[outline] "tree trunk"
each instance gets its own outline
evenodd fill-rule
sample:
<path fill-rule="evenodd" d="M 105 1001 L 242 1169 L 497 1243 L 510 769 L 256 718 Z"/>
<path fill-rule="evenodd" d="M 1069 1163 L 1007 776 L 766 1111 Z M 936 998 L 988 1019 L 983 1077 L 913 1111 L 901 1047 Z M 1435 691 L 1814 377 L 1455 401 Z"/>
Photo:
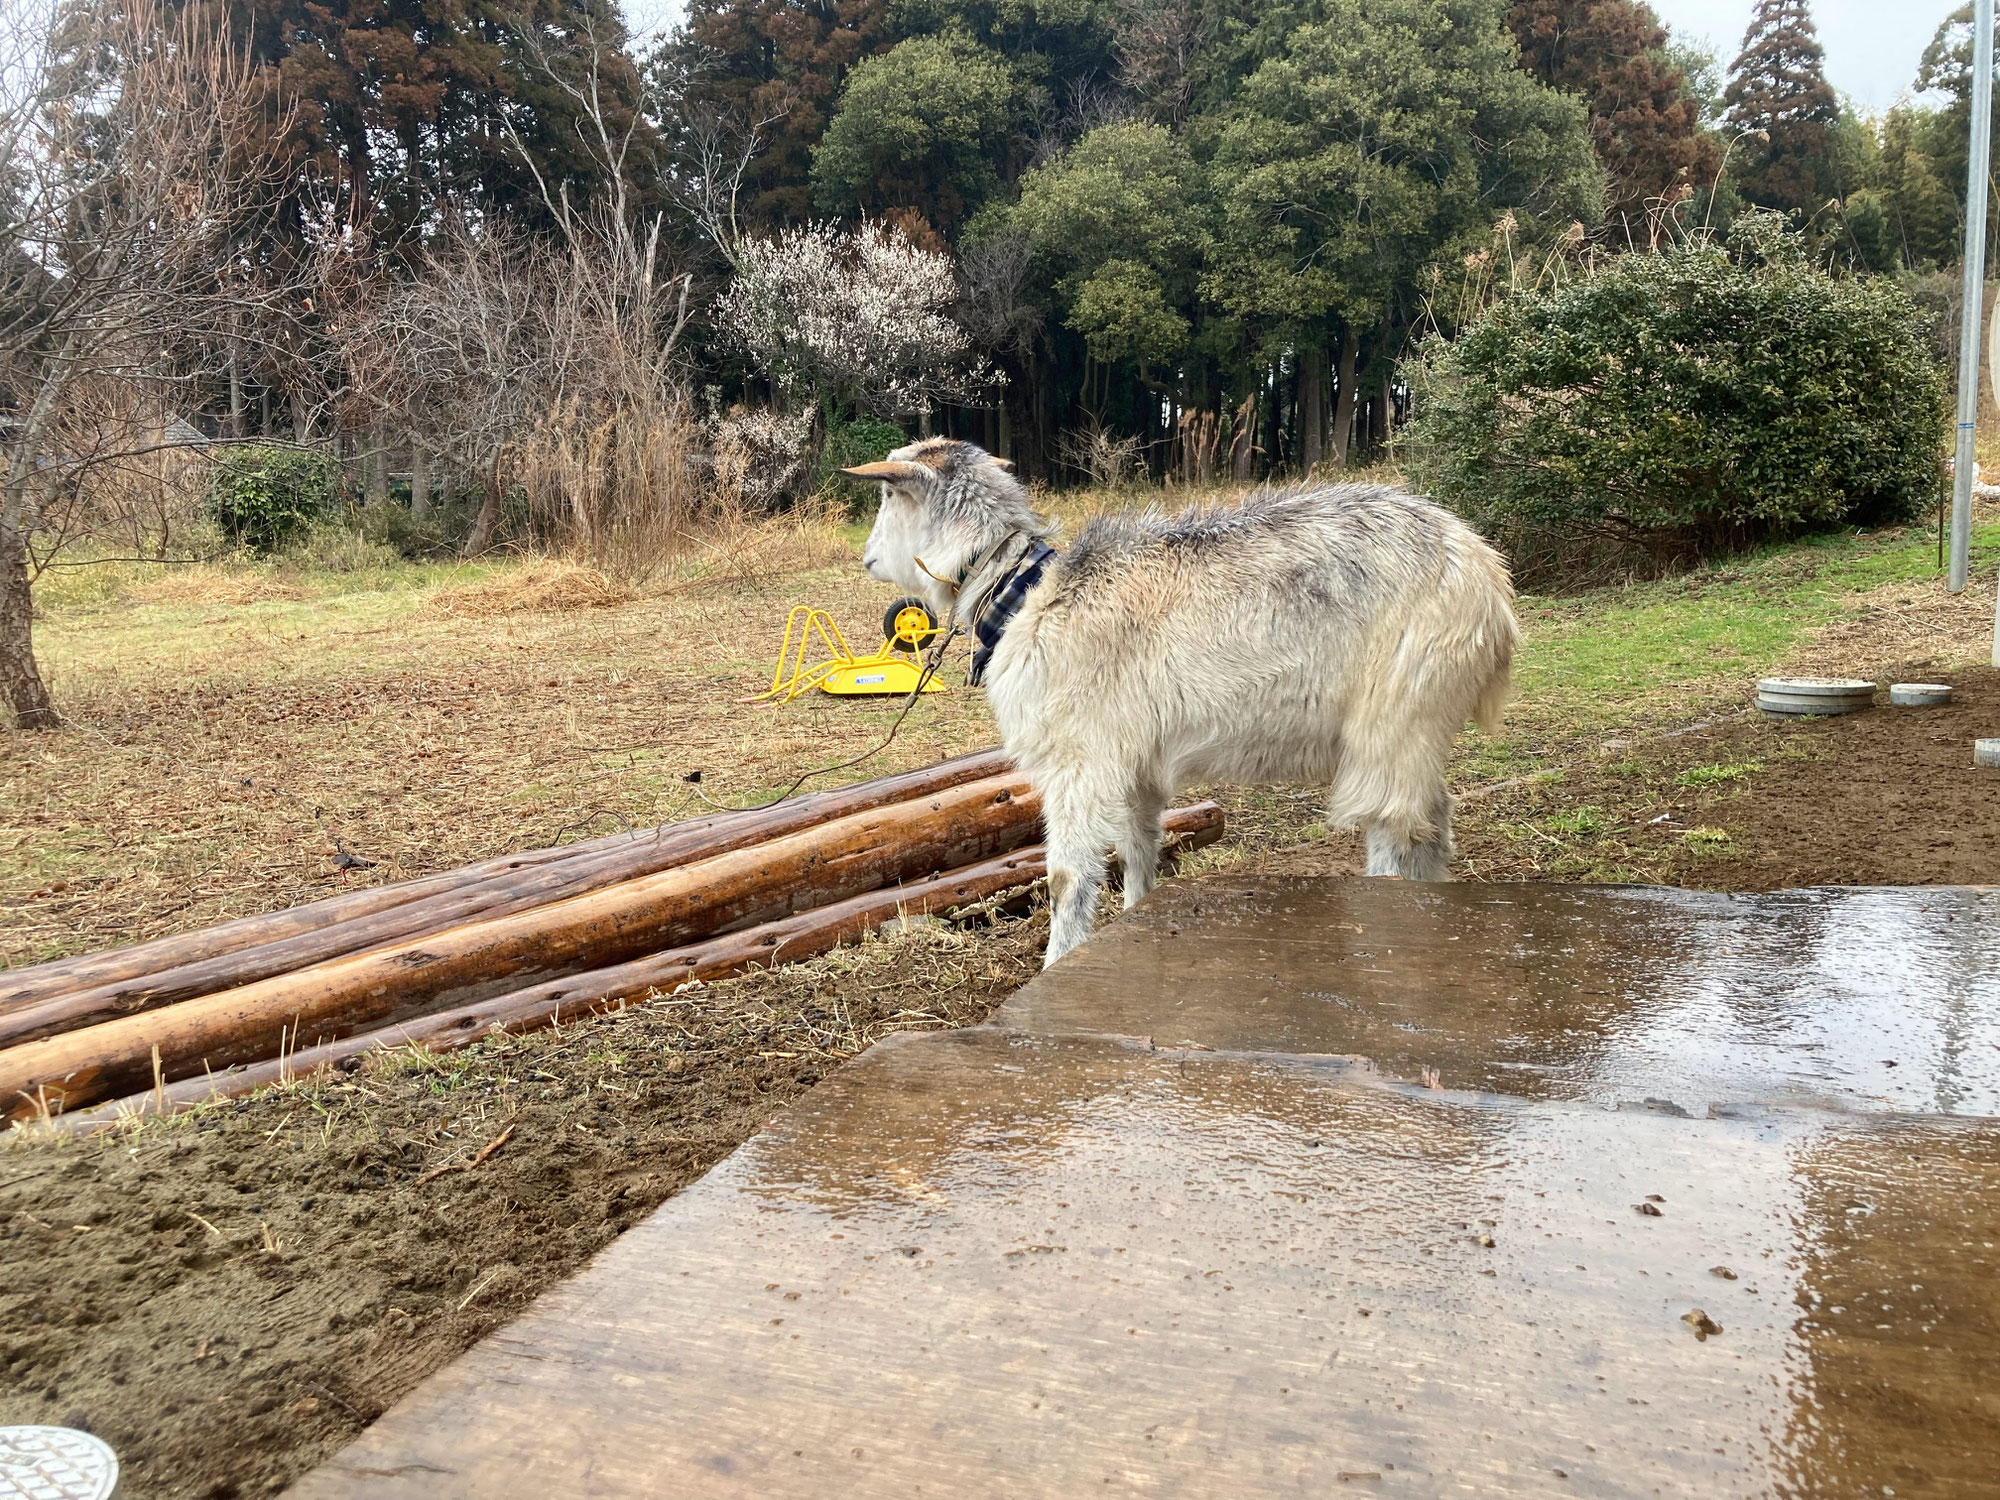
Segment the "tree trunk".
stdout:
<path fill-rule="evenodd" d="M 305 400 L 302 392 L 295 387 L 290 394 L 290 407 L 294 442 L 302 445 L 308 442 L 310 437 L 310 425 Z"/>
<path fill-rule="evenodd" d="M 1229 466 L 1231 479 L 1239 483 L 1247 483 L 1253 478 L 1256 417 L 1256 396 L 1253 390 L 1235 412 L 1231 427 Z"/>
<path fill-rule="evenodd" d="M 34 656 L 32 634 L 32 601 L 25 539 L 12 522 L 0 518 L 0 683 L 13 709 L 18 729 L 51 729 L 60 723 Z"/>
<path fill-rule="evenodd" d="M 1347 465 L 1356 406 L 1359 339 L 1357 330 L 1350 325 L 1344 327 L 1341 338 L 1332 441 L 1334 465 L 1343 467 Z"/>
<path fill-rule="evenodd" d="M 229 395 L 229 436 L 241 441 L 248 436 L 245 393 L 242 375 L 240 341 L 232 331 L 228 346 L 227 356 Z"/>
<path fill-rule="evenodd" d="M 366 466 L 366 501 L 373 503 L 386 500 L 389 489 L 389 463 L 388 430 L 386 419 L 378 418 L 369 432 L 369 451 Z"/>
<path fill-rule="evenodd" d="M 1297 424 L 1301 467 L 1307 474 L 1323 460 L 1322 414 L 1324 409 L 1323 372 L 1326 361 L 1325 348 L 1315 342 L 1303 345 L 1298 350 Z"/>
<path fill-rule="evenodd" d="M 1039 844 L 913 883 L 874 891 L 720 937 L 404 1021 L 263 1061 L 189 1079 L 86 1111 L 53 1117 L 59 1129 L 84 1135 L 136 1115 L 180 1112 L 212 1099 L 233 1098 L 323 1069 L 350 1070 L 367 1053 L 420 1045 L 432 1052 L 456 1050 L 487 1038 L 495 1028 L 516 1035 L 608 1010 L 693 980 L 707 981 L 782 962 L 799 962 L 899 918 L 950 909 L 1031 884 L 1046 872 L 1046 851 Z M 1168 858 L 1219 840 L 1226 826 L 1219 806 L 1205 802 L 1163 814 L 1163 852 Z"/>
<path fill-rule="evenodd" d="M 1270 393 L 1265 456 L 1267 473 L 1275 472 L 1283 461 L 1283 392 L 1279 368 L 1274 365 L 1269 369 L 1268 384 Z"/>
<path fill-rule="evenodd" d="M 191 969 L 212 960 L 274 947 L 304 936 L 327 935 L 334 944 L 321 957 L 335 956 L 367 945 L 370 934 L 355 931 L 362 920 L 548 868 L 619 856 L 633 862 L 607 876 L 613 881 L 643 873 L 648 860 L 686 861 L 777 838 L 845 816 L 927 796 L 1009 771 L 1012 761 L 996 747 L 944 760 L 930 766 L 823 792 L 798 795 L 769 807 L 723 812 L 647 830 L 624 831 L 577 843 L 495 857 L 466 867 L 408 881 L 348 891 L 322 900 L 103 952 L 79 955 L 4 973 L 0 1017 L 11 1016 L 45 1000 L 124 982 L 147 981 L 150 989 L 163 989 L 170 971 Z M 437 918 L 425 931 L 465 915 L 446 904 L 431 907 Z M 250 982 L 247 969 L 226 980 L 224 985 Z"/>
<path fill-rule="evenodd" d="M 108 1020 L 230 990 L 353 954 L 528 911 L 817 827 L 845 816 L 914 801 L 952 789 L 964 763 L 953 774 L 920 773 L 865 783 L 849 792 L 795 799 L 770 809 L 731 814 L 657 831 L 653 836 L 628 836 L 613 845 L 467 883 L 349 921 L 324 924 L 285 938 L 171 968 L 159 969 L 22 1003 L 0 998 L 0 1048 L 24 1044 Z M 1006 767 L 1005 754 L 990 751 L 983 759 Z"/>
<path fill-rule="evenodd" d="M 420 439 L 413 436 L 410 443 L 410 506 L 413 517 L 422 519 L 428 516 L 430 509 L 427 457 Z"/>
<path fill-rule="evenodd" d="M 492 456 L 487 481 L 486 494 L 466 545 L 464 554 L 467 558 L 481 556 L 490 548 L 500 519 L 503 496 L 501 477 L 501 461 L 504 450 L 504 445 L 495 447 Z"/>

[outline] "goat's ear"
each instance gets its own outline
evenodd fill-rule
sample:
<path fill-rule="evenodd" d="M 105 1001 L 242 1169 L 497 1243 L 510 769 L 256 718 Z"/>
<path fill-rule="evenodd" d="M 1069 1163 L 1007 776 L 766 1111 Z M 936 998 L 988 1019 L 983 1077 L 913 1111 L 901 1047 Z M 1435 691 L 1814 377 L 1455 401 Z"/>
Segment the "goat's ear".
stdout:
<path fill-rule="evenodd" d="M 1003 470 L 1011 473 L 1016 468 L 1013 460 L 995 455 L 988 455 L 989 461 Z"/>
<path fill-rule="evenodd" d="M 923 464 L 902 460 L 886 459 L 840 469 L 841 474 L 859 479 L 885 481 L 929 479 L 935 478 L 935 472 Z"/>

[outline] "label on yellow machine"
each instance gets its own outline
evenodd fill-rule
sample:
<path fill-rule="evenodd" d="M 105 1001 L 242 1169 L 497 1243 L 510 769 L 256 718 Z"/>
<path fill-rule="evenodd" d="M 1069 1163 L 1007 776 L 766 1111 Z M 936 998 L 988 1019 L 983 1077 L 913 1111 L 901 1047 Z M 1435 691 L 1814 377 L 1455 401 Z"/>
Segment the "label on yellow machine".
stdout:
<path fill-rule="evenodd" d="M 922 670 L 920 663 L 914 660 L 893 659 L 886 661 L 873 661 L 837 668 L 828 674 L 820 685 L 826 693 L 837 695 L 907 695 L 916 687 Z M 934 674 L 923 686 L 926 693 L 944 689 L 947 685 Z"/>

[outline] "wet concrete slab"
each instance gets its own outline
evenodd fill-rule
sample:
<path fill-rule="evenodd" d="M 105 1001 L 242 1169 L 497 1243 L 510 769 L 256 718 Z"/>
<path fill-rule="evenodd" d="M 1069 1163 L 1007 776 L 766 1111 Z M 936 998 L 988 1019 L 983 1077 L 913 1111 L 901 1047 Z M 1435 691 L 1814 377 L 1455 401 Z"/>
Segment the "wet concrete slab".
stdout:
<path fill-rule="evenodd" d="M 1712 1104 L 1805 1103 L 1852 1109 L 2000 1116 L 2000 890 L 1840 888 L 1742 896 L 1652 888 L 1215 878 L 1172 883 L 1011 999 L 995 1021 L 1025 1031 L 1146 1034 L 1162 1047 L 1188 1042 L 1218 1050 L 1365 1054 L 1386 1074 L 1413 1079 L 1433 1067 L 1446 1085 L 1522 1095 L 1705 1113 Z"/>
<path fill-rule="evenodd" d="M 1876 892 L 1746 906 L 1601 893 L 1210 879 L 1171 887 L 1017 996 L 1002 1025 L 886 1041 L 840 1072 L 526 1314 L 437 1375 L 292 1492 L 303 1497 L 972 1495 L 2000 1495 L 2000 1121 L 1980 1117 L 1994 1085 L 1992 969 L 1959 975 L 1993 941 L 1981 893 L 1906 892 L 1907 933 Z M 1896 939 L 1904 956 L 1842 963 L 1800 930 Z M 1115 955 L 1235 945 L 1237 965 L 1165 956 L 1124 984 Z M 1759 964 L 1714 952 L 1757 935 L 1790 935 L 1783 961 Z M 1890 1083 L 1860 1070 L 1883 1036 L 1904 1044 Z M 1528 916 L 1475 909 L 1480 891 L 1529 895 Z M 1607 1108 L 1667 1088 L 1701 1109 Z"/>

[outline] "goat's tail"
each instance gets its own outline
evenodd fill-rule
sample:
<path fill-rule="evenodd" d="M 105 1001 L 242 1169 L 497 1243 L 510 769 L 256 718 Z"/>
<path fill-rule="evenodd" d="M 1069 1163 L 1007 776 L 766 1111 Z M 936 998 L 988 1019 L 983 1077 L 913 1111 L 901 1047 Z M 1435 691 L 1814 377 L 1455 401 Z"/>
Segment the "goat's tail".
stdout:
<path fill-rule="evenodd" d="M 1478 686 L 1471 707 L 1471 718 L 1488 735 L 1498 731 L 1503 710 L 1512 696 L 1512 660 L 1519 641 L 1519 626 L 1513 610 L 1514 592 L 1505 562 L 1487 543 L 1468 531 L 1447 546 L 1447 612 L 1452 621 L 1457 656 Z"/>

